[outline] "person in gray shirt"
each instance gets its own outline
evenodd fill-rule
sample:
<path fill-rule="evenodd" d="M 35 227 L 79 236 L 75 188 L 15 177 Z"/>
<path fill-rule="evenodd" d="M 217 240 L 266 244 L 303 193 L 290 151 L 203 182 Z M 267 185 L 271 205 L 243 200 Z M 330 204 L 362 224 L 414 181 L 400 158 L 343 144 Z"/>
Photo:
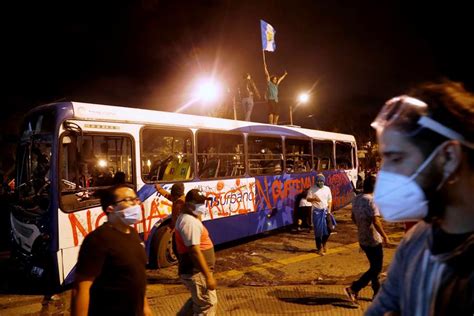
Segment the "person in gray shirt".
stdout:
<path fill-rule="evenodd" d="M 345 288 L 346 295 L 350 298 L 353 303 L 357 303 L 358 292 L 370 282 L 375 296 L 380 288 L 380 284 L 378 278 L 382 269 L 383 261 L 383 255 L 382 242 L 387 245 L 389 241 L 381 223 L 379 211 L 373 202 L 373 198 L 372 194 L 374 189 L 375 178 L 370 176 L 364 180 L 363 187 L 363 193 L 356 196 L 352 203 L 352 214 L 351 218 L 358 228 L 358 238 L 360 246 L 368 258 L 370 265 L 369 269 L 357 280 L 352 283 L 350 287 Z"/>
<path fill-rule="evenodd" d="M 366 311 L 366 315 L 474 315 L 474 195 L 472 191 L 474 184 L 474 95 L 466 91 L 461 83 L 446 81 L 442 83 L 428 83 L 420 86 L 408 94 L 391 99 L 385 105 L 372 124 L 377 132 L 380 153 L 383 159 L 374 192 L 374 201 L 385 220 L 397 222 L 420 220 L 402 240 L 391 263 L 387 277 L 371 306 Z"/>

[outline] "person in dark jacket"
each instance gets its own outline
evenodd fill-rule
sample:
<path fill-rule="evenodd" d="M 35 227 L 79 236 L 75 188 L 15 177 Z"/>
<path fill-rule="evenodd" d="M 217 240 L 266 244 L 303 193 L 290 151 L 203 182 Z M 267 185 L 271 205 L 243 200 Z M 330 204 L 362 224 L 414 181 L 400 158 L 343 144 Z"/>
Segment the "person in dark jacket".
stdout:
<path fill-rule="evenodd" d="M 387 278 L 365 315 L 399 314 L 404 315 L 474 315 L 474 195 L 472 191 L 474 184 L 474 95 L 466 91 L 460 83 L 447 81 L 440 83 L 427 83 L 415 89 L 408 94 L 393 98 L 386 103 L 372 124 L 377 132 L 380 152 L 383 160 L 374 191 L 374 200 L 385 220 L 401 222 L 421 220 L 409 230 L 401 242 L 391 263 Z"/>

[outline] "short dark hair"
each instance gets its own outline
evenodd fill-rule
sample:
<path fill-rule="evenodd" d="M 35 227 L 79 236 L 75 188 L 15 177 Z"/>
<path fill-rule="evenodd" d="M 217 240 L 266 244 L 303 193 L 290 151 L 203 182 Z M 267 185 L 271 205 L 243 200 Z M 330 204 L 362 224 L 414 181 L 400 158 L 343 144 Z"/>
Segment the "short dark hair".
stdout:
<path fill-rule="evenodd" d="M 170 192 L 172 196 L 177 197 L 182 197 L 180 196 L 184 195 L 184 189 L 185 191 L 184 184 L 182 183 L 174 183 L 171 188 L 171 192 Z"/>
<path fill-rule="evenodd" d="M 432 82 L 422 84 L 408 92 L 408 95 L 416 98 L 428 104 L 428 116 L 434 120 L 464 136 L 468 142 L 474 142 L 474 95 L 466 90 L 462 83 L 444 80 L 438 83 Z M 424 128 L 418 133 L 410 137 L 412 141 L 422 152 L 427 157 L 438 145 L 447 140 L 447 138 L 436 133 L 428 129 Z M 474 167 L 474 152 L 463 145 L 463 150 L 467 151 L 470 164 Z"/>
<path fill-rule="evenodd" d="M 117 198 L 116 191 L 121 188 L 128 188 L 133 190 L 134 188 L 129 185 L 125 184 L 119 184 L 114 186 L 104 189 L 101 190 L 96 193 L 100 198 L 100 203 L 103 211 L 105 212 L 108 207 L 114 204 L 115 204 Z"/>

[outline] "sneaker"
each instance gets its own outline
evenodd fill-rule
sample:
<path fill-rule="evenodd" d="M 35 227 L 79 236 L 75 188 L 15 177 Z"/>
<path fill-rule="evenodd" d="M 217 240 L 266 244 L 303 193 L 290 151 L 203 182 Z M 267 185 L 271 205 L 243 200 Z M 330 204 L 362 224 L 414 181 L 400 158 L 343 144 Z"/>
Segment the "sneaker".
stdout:
<path fill-rule="evenodd" d="M 323 246 L 323 253 L 326 253 L 327 251 L 327 250 L 326 246 Z"/>
<path fill-rule="evenodd" d="M 346 287 L 344 290 L 344 291 L 346 295 L 351 301 L 352 303 L 357 304 L 358 304 L 357 297 L 357 293 L 352 290 L 351 287 Z"/>

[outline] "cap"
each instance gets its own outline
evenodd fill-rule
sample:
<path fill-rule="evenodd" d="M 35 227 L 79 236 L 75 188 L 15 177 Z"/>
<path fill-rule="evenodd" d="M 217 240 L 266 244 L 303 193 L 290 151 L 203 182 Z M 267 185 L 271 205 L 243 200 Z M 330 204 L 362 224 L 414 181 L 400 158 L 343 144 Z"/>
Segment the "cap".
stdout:
<path fill-rule="evenodd" d="M 187 193 L 185 198 L 185 202 L 198 204 L 202 204 L 203 203 L 207 200 L 212 201 L 212 198 L 207 197 L 203 195 L 201 191 L 197 189 L 192 189 Z"/>

